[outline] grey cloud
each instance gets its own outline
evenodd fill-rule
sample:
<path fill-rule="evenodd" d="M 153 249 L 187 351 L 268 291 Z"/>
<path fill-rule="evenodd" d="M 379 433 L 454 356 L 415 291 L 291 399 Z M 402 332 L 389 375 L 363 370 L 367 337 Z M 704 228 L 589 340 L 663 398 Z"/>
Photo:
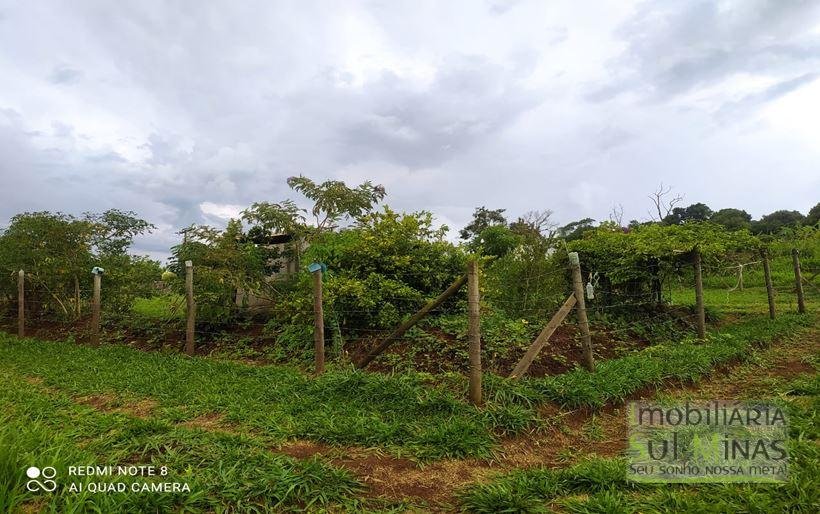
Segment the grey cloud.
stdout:
<path fill-rule="evenodd" d="M 373 105 L 359 119 L 339 128 L 341 134 L 340 157 L 347 163 L 378 158 L 395 164 L 412 167 L 441 165 L 453 156 L 480 142 L 515 120 L 517 116 L 541 102 L 540 92 L 526 90 L 504 69 L 473 57 L 459 59 L 457 64 L 438 76 L 432 86 L 424 92 L 405 90 L 390 77 L 366 89 L 365 96 L 374 99 Z"/>
<path fill-rule="evenodd" d="M 83 77 L 83 72 L 79 70 L 64 66 L 57 66 L 51 73 L 48 78 L 49 81 L 54 84 L 72 84 L 77 82 Z"/>
<path fill-rule="evenodd" d="M 812 72 L 779 82 L 758 93 L 750 94 L 745 96 L 739 100 L 723 104 L 717 111 L 715 116 L 722 121 L 728 121 L 735 120 L 746 115 L 759 106 L 781 97 L 804 86 L 816 80 L 820 74 L 816 72 Z"/>
<path fill-rule="evenodd" d="M 631 18 L 615 33 L 628 43 L 625 53 L 609 64 L 611 83 L 595 85 L 586 92 L 585 98 L 590 101 L 605 101 L 628 91 L 659 101 L 664 101 L 693 89 L 714 84 L 737 72 L 775 72 L 792 74 L 820 62 L 820 54 L 810 51 L 820 45 L 820 36 L 811 31 L 817 23 L 820 3 L 784 0 L 738 2 L 733 4 L 708 1 L 686 2 L 671 2 L 652 0 L 640 5 Z"/>

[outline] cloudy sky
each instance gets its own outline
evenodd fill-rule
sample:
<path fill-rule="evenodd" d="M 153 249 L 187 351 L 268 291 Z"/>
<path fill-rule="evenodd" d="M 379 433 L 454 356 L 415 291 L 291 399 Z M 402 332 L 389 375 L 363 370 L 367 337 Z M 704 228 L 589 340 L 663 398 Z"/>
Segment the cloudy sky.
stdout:
<path fill-rule="evenodd" d="M 159 227 L 151 237 L 140 239 L 136 251 L 161 257 L 176 240 L 175 231 L 191 223 L 220 224 L 254 201 L 276 201 L 291 196 L 284 179 L 297 174 L 357 183 L 368 178 L 386 186 L 390 205 L 403 210 L 430 209 L 455 231 L 468 221 L 475 206 L 506 207 L 512 217 L 532 209 L 552 209 L 559 223 L 586 217 L 604 220 L 616 204 L 623 204 L 625 220 L 648 218 L 648 194 L 662 182 L 685 195 L 685 203 L 704 202 L 713 208 L 740 207 L 757 216 L 782 208 L 806 211 L 820 199 L 820 2 L 791 0 L 682 1 L 398 1 L 35 1 L 0 1 L 0 223 L 25 210 L 100 211 L 114 207 L 136 211 Z"/>

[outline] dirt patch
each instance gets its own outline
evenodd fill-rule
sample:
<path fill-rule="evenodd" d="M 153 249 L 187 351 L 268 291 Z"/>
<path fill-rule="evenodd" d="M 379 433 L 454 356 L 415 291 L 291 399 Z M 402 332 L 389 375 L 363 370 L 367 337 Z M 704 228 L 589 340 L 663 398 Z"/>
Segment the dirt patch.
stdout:
<path fill-rule="evenodd" d="M 239 430 L 233 425 L 225 421 L 225 417 L 224 414 L 213 412 L 198 416 L 190 420 L 178 424 L 178 426 L 191 429 L 200 429 L 208 431 L 213 431 L 222 432 L 230 434 L 238 434 Z"/>
<path fill-rule="evenodd" d="M 106 395 L 97 394 L 93 395 L 79 396 L 72 398 L 75 402 L 89 406 L 99 411 L 109 413 L 120 413 L 144 419 L 149 417 L 158 404 L 155 400 L 145 399 L 133 402 L 124 402 L 115 396 L 111 395 Z"/>

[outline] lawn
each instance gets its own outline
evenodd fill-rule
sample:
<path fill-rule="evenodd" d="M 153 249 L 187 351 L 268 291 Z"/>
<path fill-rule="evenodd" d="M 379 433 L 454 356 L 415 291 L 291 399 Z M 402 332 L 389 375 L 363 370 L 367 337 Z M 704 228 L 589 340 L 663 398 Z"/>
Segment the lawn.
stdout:
<path fill-rule="evenodd" d="M 486 382 L 487 404 L 479 409 L 465 402 L 462 377 L 437 377 L 418 373 L 382 374 L 335 368 L 317 378 L 288 366 L 261 366 L 160 353 L 148 353 L 115 344 L 97 349 L 80 345 L 0 335 L 0 480 L 6 509 L 22 505 L 60 512 L 97 508 L 104 512 L 188 510 L 213 511 L 229 506 L 236 511 L 253 511 L 263 508 L 311 510 L 321 505 L 344 509 L 375 508 L 385 502 L 360 495 L 365 486 L 361 478 L 327 458 L 306 456 L 296 459 L 277 449 L 297 441 L 313 441 L 339 448 L 377 448 L 395 458 L 408 457 L 421 462 L 471 458 L 497 458 L 504 437 L 545 427 L 539 411 L 541 404 L 595 407 L 619 401 L 641 388 L 698 379 L 720 364 L 748 358 L 756 347 L 799 332 L 816 323 L 814 317 L 791 314 L 772 322 L 759 316 L 711 332 L 707 342 L 688 340 L 655 346 L 626 357 L 601 362 L 595 374 L 578 369 L 562 375 L 512 383 L 490 375 Z M 188 483 L 191 492 L 136 495 L 121 493 L 98 495 L 62 491 L 47 502 L 23 489 L 21 470 L 32 464 L 53 466 L 64 477 L 68 466 L 83 463 L 99 465 L 128 463 L 166 466 L 173 481 Z M 577 482 L 571 469 L 549 476 L 546 483 L 555 482 L 555 494 L 615 494 L 601 489 L 573 489 L 560 484 Z M 478 486 L 463 496 L 464 505 L 481 510 L 479 498 L 490 494 Z M 527 495 L 524 505 L 543 505 L 545 495 Z M 587 464 L 593 469 L 613 470 L 618 461 Z M 519 477 L 499 480 L 505 489 Z"/>

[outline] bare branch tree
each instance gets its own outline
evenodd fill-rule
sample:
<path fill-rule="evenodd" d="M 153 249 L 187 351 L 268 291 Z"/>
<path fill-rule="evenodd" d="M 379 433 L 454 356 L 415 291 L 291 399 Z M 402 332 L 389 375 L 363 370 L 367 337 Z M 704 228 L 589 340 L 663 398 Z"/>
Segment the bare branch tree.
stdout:
<path fill-rule="evenodd" d="M 657 221 L 661 221 L 670 214 L 674 207 L 684 199 L 683 195 L 677 194 L 671 198 L 667 198 L 672 192 L 672 186 L 665 186 L 662 182 L 654 192 L 649 195 L 650 200 L 653 202 L 655 213 L 650 210 L 649 214 L 652 220 Z"/>
<path fill-rule="evenodd" d="M 619 226 L 623 226 L 623 222 L 624 208 L 622 204 L 618 203 L 612 207 L 609 217 L 610 221 L 614 222 Z"/>
<path fill-rule="evenodd" d="M 544 210 L 535 210 L 526 212 L 523 216 L 519 217 L 517 223 L 523 226 L 527 226 L 533 231 L 549 239 L 554 237 L 558 225 L 550 219 L 553 214 L 553 211 L 546 209 Z"/>

